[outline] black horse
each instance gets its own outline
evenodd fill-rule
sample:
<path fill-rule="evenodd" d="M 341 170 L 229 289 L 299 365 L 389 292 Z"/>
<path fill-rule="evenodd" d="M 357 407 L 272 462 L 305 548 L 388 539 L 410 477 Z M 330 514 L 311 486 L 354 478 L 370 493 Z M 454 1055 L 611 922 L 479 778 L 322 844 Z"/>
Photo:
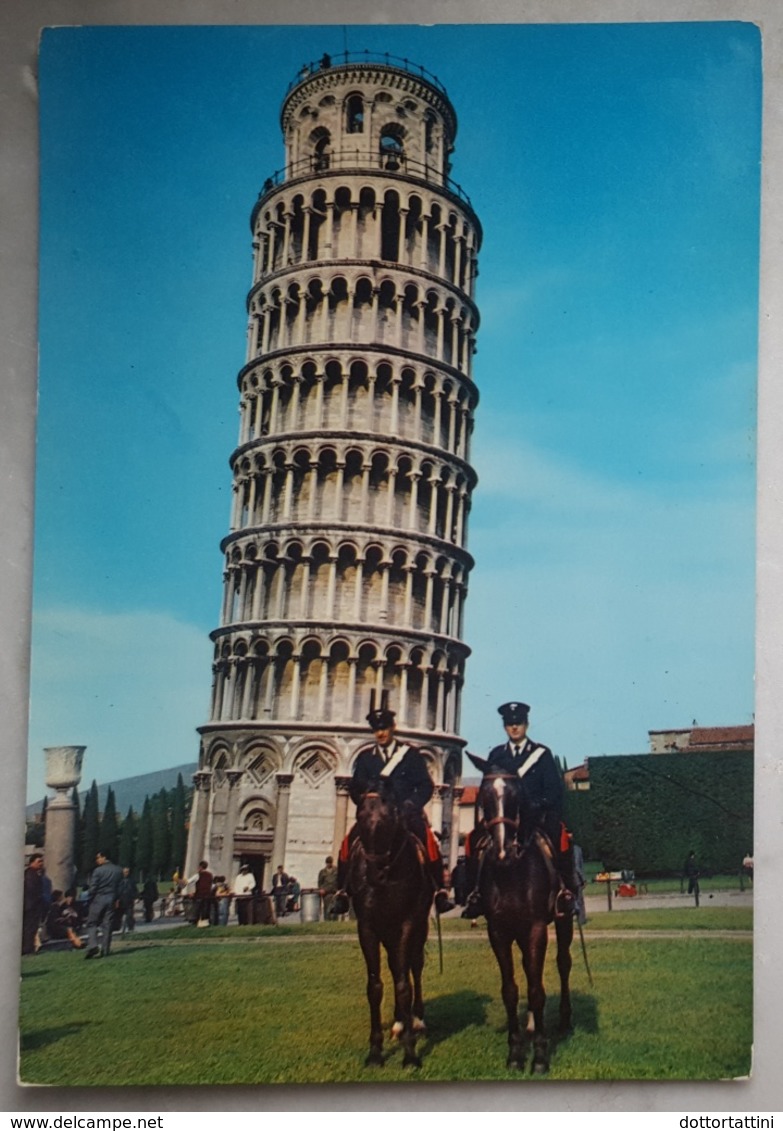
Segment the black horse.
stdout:
<path fill-rule="evenodd" d="M 569 984 L 573 922 L 571 915 L 555 917 L 555 901 L 559 886 L 552 847 L 544 836 L 532 826 L 526 830 L 515 776 L 503 774 L 490 774 L 483 779 L 478 798 L 487 842 L 480 870 L 479 885 L 488 926 L 489 939 L 501 971 L 502 993 L 508 1021 L 508 1067 L 525 1068 L 528 1040 L 533 1042 L 532 1072 L 543 1073 L 548 1069 L 548 1045 L 544 1023 L 545 992 L 543 974 L 548 939 L 548 924 L 554 920 L 557 940 L 557 963 L 561 985 L 559 1018 L 561 1034 L 571 1030 L 571 1005 Z M 525 1033 L 521 1032 L 518 1014 L 519 993 L 514 973 L 513 945 L 515 941 L 520 948 L 527 985 L 527 1025 Z"/>
<path fill-rule="evenodd" d="M 395 991 L 395 1018 L 391 1034 L 400 1039 L 404 1049 L 404 1065 L 421 1066 L 421 1061 L 416 1052 L 416 1038 L 425 1029 L 421 981 L 433 889 L 426 869 L 424 849 L 418 839 L 407 830 L 395 802 L 392 790 L 382 783 L 379 792 L 366 792 L 357 808 L 356 836 L 350 854 L 348 885 L 357 919 L 358 935 L 367 968 L 367 995 L 370 1008 L 370 1048 L 365 1064 L 383 1065 L 383 1034 L 381 1020 L 382 983 L 380 965 L 382 944 L 386 953 Z"/>

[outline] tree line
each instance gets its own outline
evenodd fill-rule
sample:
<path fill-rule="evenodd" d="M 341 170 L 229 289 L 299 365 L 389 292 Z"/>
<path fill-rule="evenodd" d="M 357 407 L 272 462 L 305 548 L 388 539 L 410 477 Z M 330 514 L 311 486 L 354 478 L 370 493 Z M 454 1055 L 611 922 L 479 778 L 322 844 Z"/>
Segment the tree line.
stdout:
<path fill-rule="evenodd" d="M 74 788 L 73 799 L 77 812 L 74 853 L 78 882 L 84 882 L 94 867 L 97 851 L 121 866 L 130 868 L 136 880 L 167 880 L 176 872 L 183 872 L 187 841 L 190 794 L 180 773 L 173 789 L 162 789 L 152 796 L 146 795 L 140 814 L 130 807 L 124 817 L 118 815 L 114 790 L 109 786 L 105 805 L 101 813 L 97 785 L 94 779 L 81 807 L 78 791 Z M 47 802 L 45 798 L 40 819 L 28 824 L 26 842 L 39 845 L 44 843 Z"/>

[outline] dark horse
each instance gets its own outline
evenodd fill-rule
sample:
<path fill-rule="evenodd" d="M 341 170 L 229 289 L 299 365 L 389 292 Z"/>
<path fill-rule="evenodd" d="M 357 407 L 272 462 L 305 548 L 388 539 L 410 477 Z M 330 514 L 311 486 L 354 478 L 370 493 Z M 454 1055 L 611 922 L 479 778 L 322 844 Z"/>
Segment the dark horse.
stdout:
<path fill-rule="evenodd" d="M 418 1034 L 424 1030 L 421 980 L 433 889 L 426 870 L 424 849 L 417 838 L 407 830 L 395 802 L 392 790 L 383 782 L 379 791 L 365 793 L 357 809 L 356 837 L 351 848 L 348 884 L 357 918 L 358 934 L 367 968 L 367 993 L 370 1009 L 370 1048 L 365 1064 L 383 1065 L 383 1034 L 381 1020 L 382 983 L 380 965 L 383 945 L 394 984 L 395 1018 L 392 1033 L 401 1040 L 404 1050 L 404 1065 L 421 1066 L 415 1047 Z"/>
<path fill-rule="evenodd" d="M 548 1045 L 544 1023 L 545 992 L 543 974 L 548 939 L 548 924 L 554 920 L 557 940 L 557 964 L 560 977 L 560 1032 L 565 1033 L 571 1029 L 571 1007 L 569 981 L 571 966 L 570 946 L 573 938 L 572 916 L 554 917 L 555 901 L 559 885 L 552 848 L 546 838 L 533 827 L 525 829 L 516 779 L 513 775 L 491 774 L 483 779 L 478 798 L 488 842 L 481 866 L 479 884 L 487 921 L 489 939 L 501 971 L 503 1000 L 507 1012 L 509 1049 L 507 1063 L 511 1067 L 524 1068 L 529 1038 L 533 1043 L 532 1072 L 543 1073 L 548 1070 Z M 519 993 L 514 973 L 513 945 L 515 941 L 520 948 L 527 985 L 527 1025 L 525 1033 L 521 1032 L 518 1014 Z"/>

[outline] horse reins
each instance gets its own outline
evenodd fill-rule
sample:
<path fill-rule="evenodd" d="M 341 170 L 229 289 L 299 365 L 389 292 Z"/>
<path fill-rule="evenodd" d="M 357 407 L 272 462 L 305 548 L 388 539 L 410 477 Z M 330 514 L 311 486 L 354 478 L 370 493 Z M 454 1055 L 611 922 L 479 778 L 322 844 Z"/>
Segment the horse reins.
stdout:
<path fill-rule="evenodd" d="M 402 836 L 399 847 L 393 858 L 391 848 L 383 853 L 369 853 L 362 843 L 362 849 L 365 859 L 374 864 L 387 860 L 389 862 L 384 866 L 387 873 L 397 861 L 401 855 L 406 843 L 406 836 Z M 365 798 L 380 798 L 381 794 L 377 791 L 368 791 L 362 796 Z"/>

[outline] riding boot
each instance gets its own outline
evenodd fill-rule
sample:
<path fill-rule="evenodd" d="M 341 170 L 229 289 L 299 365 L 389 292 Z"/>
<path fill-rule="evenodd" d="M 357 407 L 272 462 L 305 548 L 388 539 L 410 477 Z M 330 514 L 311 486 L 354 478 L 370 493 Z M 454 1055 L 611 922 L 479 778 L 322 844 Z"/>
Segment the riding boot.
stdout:
<path fill-rule="evenodd" d="M 348 861 L 344 861 L 341 857 L 338 857 L 338 890 L 335 895 L 332 905 L 332 915 L 337 916 L 347 914 L 350 908 L 349 896 L 346 889 L 346 885 L 348 866 Z"/>
<path fill-rule="evenodd" d="M 466 884 L 469 888 L 469 892 L 464 910 L 462 912 L 461 917 L 466 919 L 475 920 L 484 914 L 483 902 L 478 887 L 478 882 L 480 871 L 480 863 L 481 857 L 475 849 L 474 853 L 466 857 Z"/>
<path fill-rule="evenodd" d="M 450 900 L 444 885 L 444 869 L 442 860 L 439 856 L 438 860 L 428 860 L 431 881 L 435 890 L 434 903 L 435 909 L 438 915 L 442 915 L 449 911 L 454 909 L 455 904 Z"/>
<path fill-rule="evenodd" d="M 573 847 L 569 837 L 569 846 L 565 851 L 561 850 L 558 855 L 558 877 L 560 881 L 560 887 L 555 900 L 555 915 L 559 918 L 567 917 L 576 913 L 577 909 L 579 889 L 578 879 L 575 873 Z"/>

